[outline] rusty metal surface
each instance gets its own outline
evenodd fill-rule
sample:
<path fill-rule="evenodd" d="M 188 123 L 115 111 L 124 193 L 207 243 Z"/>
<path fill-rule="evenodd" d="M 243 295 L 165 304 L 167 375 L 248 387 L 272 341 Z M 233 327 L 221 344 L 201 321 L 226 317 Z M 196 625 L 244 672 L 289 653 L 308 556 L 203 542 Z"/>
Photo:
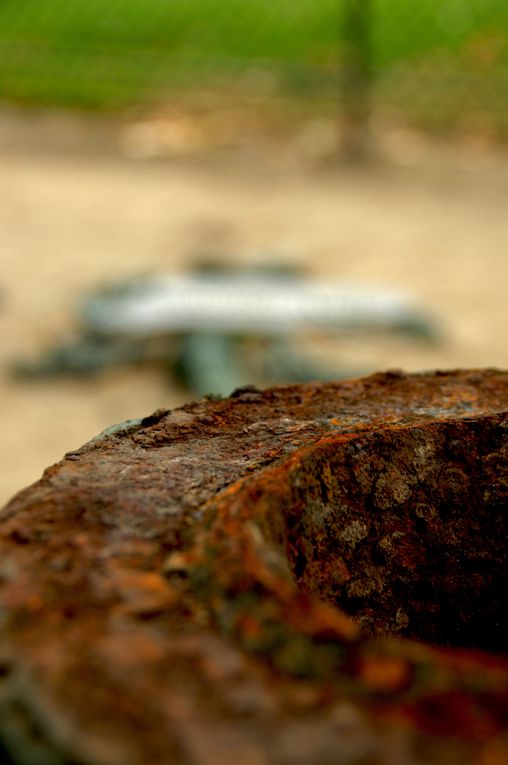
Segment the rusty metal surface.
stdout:
<path fill-rule="evenodd" d="M 206 400 L 169 412 L 163 411 L 97 438 L 46 471 L 43 479 L 14 498 L 0 516 L 0 742 L 3 761 L 22 765 L 238 765 L 393 765 L 454 764 L 498 765 L 508 761 L 508 673 L 506 612 L 508 373 L 490 370 L 412 375 L 393 373 L 343 383 L 299 385 L 262 391 L 243 389 L 224 400 Z"/>

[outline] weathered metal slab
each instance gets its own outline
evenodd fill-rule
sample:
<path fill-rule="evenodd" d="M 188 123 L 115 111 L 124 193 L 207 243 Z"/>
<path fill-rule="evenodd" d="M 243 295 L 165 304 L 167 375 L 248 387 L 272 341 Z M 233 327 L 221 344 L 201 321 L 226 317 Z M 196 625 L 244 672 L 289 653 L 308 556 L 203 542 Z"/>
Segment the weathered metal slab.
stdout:
<path fill-rule="evenodd" d="M 506 512 L 508 505 L 508 373 L 491 370 L 411 375 L 392 373 L 335 384 L 311 384 L 265 390 L 243 389 L 224 400 L 205 400 L 111 429 L 46 471 L 43 479 L 17 496 L 0 515 L 0 737 L 3 761 L 22 765 L 188 765 L 256 765 L 451 764 L 497 765 L 508 761 L 508 658 L 506 618 Z"/>

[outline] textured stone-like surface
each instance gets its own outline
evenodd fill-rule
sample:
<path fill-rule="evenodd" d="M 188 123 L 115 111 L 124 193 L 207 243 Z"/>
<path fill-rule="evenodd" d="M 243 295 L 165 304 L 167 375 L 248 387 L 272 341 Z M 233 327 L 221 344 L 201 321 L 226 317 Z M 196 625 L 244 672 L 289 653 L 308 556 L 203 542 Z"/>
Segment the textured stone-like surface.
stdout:
<path fill-rule="evenodd" d="M 414 375 L 389 374 L 337 384 L 292 386 L 260 392 L 246 389 L 220 401 L 207 400 L 153 416 L 88 443 L 45 472 L 43 479 L 16 497 L 0 515 L 0 738 L 4 762 L 49 765 L 239 765 L 418 765 L 423 763 L 497 765 L 508 761 L 508 674 L 506 608 L 506 513 L 508 502 L 508 374 L 492 370 Z"/>

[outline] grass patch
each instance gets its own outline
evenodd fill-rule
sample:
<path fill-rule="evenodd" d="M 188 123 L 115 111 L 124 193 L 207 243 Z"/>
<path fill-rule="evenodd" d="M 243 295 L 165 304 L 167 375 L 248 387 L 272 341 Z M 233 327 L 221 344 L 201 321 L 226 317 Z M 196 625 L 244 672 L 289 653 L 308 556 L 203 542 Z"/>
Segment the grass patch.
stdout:
<path fill-rule="evenodd" d="M 320 97 L 334 91 L 342 53 L 342 6 L 339 0 L 144 0 L 83 0 L 72 3 L 65 0 L 2 0 L 0 7 L 0 98 L 89 108 L 110 109 L 163 99 L 176 90 L 208 87 L 220 82 L 237 81 L 250 69 L 263 68 L 273 73 L 279 90 L 306 97 L 313 92 Z M 429 102 L 427 109 L 435 109 L 449 98 L 459 108 L 470 108 L 472 102 L 480 109 L 506 114 L 508 97 L 508 3 L 500 0 L 395 0 L 372 0 L 372 45 L 374 70 L 379 83 L 379 97 L 388 104 Z M 421 91 L 428 87 L 428 100 Z"/>

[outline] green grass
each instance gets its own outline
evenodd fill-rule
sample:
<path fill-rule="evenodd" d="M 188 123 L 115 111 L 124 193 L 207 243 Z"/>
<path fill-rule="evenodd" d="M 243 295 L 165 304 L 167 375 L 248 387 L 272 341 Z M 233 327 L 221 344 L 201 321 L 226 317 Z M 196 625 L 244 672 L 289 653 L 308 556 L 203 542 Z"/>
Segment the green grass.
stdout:
<path fill-rule="evenodd" d="M 323 95 L 332 88 L 341 57 L 341 0 L 73 0 L 0 0 L 0 98 L 82 107 L 108 109 L 159 99 L 176 90 L 200 88 L 219 82 L 236 81 L 248 68 L 265 67 L 276 73 L 281 89 L 301 95 Z M 388 102 L 411 101 L 411 90 L 417 90 L 421 102 L 427 81 L 432 99 L 449 97 L 460 106 L 462 96 L 474 91 L 483 107 L 506 111 L 508 72 L 508 3 L 504 0 L 372 0 L 372 34 L 374 65 L 379 84 L 379 96 Z"/>

